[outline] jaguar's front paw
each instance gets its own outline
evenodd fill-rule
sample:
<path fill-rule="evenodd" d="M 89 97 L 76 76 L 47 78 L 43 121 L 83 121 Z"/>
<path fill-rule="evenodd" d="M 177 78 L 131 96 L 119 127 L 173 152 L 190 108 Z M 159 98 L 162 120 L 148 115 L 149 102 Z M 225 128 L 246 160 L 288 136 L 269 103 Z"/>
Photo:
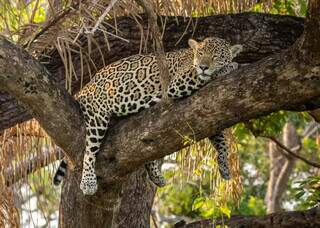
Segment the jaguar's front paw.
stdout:
<path fill-rule="evenodd" d="M 85 176 L 84 178 L 83 176 L 80 185 L 80 189 L 82 190 L 83 194 L 88 195 L 92 195 L 96 192 L 98 187 L 96 177 L 90 176 Z"/>

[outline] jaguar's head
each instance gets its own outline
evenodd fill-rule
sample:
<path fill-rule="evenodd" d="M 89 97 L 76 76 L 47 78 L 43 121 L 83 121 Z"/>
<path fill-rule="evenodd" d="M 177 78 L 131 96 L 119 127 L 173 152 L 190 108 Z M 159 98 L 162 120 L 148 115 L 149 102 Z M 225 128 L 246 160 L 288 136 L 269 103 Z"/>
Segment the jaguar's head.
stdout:
<path fill-rule="evenodd" d="M 221 69 L 222 67 L 227 65 L 232 62 L 232 59 L 238 55 L 242 51 L 243 45 L 235 45 L 231 46 L 227 41 L 219 38 L 214 37 L 210 37 L 203 40 L 202 42 L 198 42 L 192 39 L 189 39 L 188 44 L 192 48 L 194 55 L 194 65 L 196 69 L 198 75 L 204 77 L 209 77 L 215 72 Z"/>

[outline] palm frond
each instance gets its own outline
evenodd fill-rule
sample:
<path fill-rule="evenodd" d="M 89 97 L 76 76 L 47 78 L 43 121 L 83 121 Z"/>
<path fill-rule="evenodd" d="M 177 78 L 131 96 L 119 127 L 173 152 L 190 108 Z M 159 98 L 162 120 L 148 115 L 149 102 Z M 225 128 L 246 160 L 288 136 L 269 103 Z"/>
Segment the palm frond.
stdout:
<path fill-rule="evenodd" d="M 0 227 L 11 227 L 15 228 L 20 226 L 20 219 L 18 211 L 16 207 L 15 208 L 13 193 L 12 188 L 7 187 L 5 184 L 5 180 L 3 176 L 1 174 L 1 165 L 0 167 L 0 195 L 1 193 L 0 202 Z"/>

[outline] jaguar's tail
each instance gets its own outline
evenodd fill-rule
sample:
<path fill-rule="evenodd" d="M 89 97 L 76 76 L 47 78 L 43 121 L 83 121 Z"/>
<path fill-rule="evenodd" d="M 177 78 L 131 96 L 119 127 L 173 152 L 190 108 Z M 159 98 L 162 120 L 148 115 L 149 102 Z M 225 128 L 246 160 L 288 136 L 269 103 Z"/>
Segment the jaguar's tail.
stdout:
<path fill-rule="evenodd" d="M 228 154 L 229 150 L 227 142 L 224 134 L 222 132 L 210 138 L 210 140 L 217 152 L 217 158 L 219 169 L 220 174 L 223 179 L 227 180 L 231 179 L 230 166 L 229 168 L 228 159 Z"/>
<path fill-rule="evenodd" d="M 53 184 L 57 186 L 61 183 L 66 174 L 67 170 L 67 162 L 66 160 L 62 160 L 53 178 Z"/>

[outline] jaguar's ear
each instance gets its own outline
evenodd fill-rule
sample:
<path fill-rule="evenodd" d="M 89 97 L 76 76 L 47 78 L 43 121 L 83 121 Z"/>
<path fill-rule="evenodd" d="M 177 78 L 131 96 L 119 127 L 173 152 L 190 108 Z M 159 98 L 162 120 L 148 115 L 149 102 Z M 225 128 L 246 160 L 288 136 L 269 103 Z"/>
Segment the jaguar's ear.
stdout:
<path fill-rule="evenodd" d="M 189 46 L 193 49 L 195 49 L 193 50 L 197 49 L 198 45 L 198 42 L 197 41 L 193 39 L 189 39 L 188 42 Z"/>
<path fill-rule="evenodd" d="M 243 49 L 243 45 L 233 45 L 232 47 L 231 45 L 231 50 L 232 56 L 233 58 L 237 56 Z"/>

